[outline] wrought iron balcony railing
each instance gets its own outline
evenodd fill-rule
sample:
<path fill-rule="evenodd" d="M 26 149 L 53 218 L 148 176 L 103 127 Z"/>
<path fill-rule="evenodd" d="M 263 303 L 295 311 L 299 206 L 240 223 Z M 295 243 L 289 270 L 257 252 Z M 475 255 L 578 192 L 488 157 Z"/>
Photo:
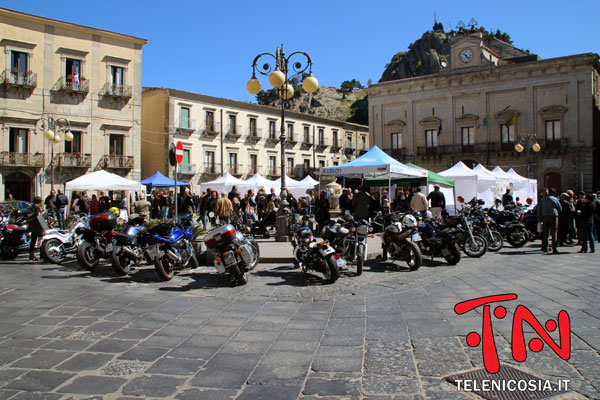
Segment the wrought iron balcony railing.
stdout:
<path fill-rule="evenodd" d="M 119 85 L 110 83 L 106 83 L 101 90 L 100 95 L 105 96 L 120 98 L 132 98 L 132 85 Z"/>
<path fill-rule="evenodd" d="M 37 86 L 37 74 L 30 71 L 23 73 L 12 70 L 3 70 L 0 79 L 0 83 L 10 86 L 18 86 L 28 88 L 33 88 Z"/>
<path fill-rule="evenodd" d="M 40 153 L 24 153 L 6 152 L 2 152 L 0 155 L 0 165 L 5 166 L 30 167 L 43 168 L 45 163 L 45 159 L 44 154 Z"/>
<path fill-rule="evenodd" d="M 275 178 L 280 177 L 281 175 L 281 168 L 278 166 L 269 166 L 271 167 L 266 167 L 266 169 L 264 171 L 264 175 L 268 177 Z"/>
<path fill-rule="evenodd" d="M 252 175 L 263 172 L 263 167 L 259 165 L 258 166 L 256 165 L 252 166 L 252 164 L 247 170 L 247 174 L 252 176 Z"/>
<path fill-rule="evenodd" d="M 262 137 L 262 129 L 260 128 L 256 128 L 253 130 L 248 128 L 247 135 L 248 140 L 254 142 L 258 142 Z"/>
<path fill-rule="evenodd" d="M 114 155 L 104 155 L 101 160 L 101 164 L 104 168 L 117 169 L 132 169 L 134 166 L 134 156 Z"/>
<path fill-rule="evenodd" d="M 196 164 L 188 163 L 180 163 L 178 167 L 178 174 L 187 175 L 192 175 L 196 174 L 197 170 L 196 169 Z"/>
<path fill-rule="evenodd" d="M 55 155 L 55 163 L 57 167 L 62 168 L 87 168 L 91 167 L 91 154 L 71 153 L 60 153 Z"/>
<path fill-rule="evenodd" d="M 220 175 L 221 171 L 220 168 L 220 164 L 214 163 L 204 163 L 204 167 L 202 173 L 206 175 Z"/>
<path fill-rule="evenodd" d="M 206 119 L 204 123 L 202 126 L 202 133 L 203 135 L 212 137 L 217 136 L 220 132 L 220 122 L 210 121 L 206 121 Z"/>
<path fill-rule="evenodd" d="M 61 76 L 52 88 L 52 91 L 57 92 L 82 93 L 89 93 L 89 80 L 80 77 L 78 81 L 68 76 Z"/>
<path fill-rule="evenodd" d="M 189 119 L 180 119 L 175 122 L 174 130 L 177 132 L 191 133 L 195 131 L 195 121 L 196 120 L 192 119 L 187 118 Z"/>

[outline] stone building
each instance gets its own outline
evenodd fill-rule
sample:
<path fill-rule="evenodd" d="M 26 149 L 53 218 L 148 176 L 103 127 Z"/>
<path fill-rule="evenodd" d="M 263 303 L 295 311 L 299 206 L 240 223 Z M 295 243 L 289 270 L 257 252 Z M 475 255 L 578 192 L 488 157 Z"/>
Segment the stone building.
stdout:
<path fill-rule="evenodd" d="M 442 62 L 442 70 L 434 74 L 379 83 L 368 87 L 371 142 L 403 162 L 411 162 L 434 171 L 444 170 L 460 160 L 471 166 L 479 162 L 488 167 L 514 168 L 520 175 L 538 179 L 538 185 L 554 187 L 561 191 L 571 188 L 585 191 L 600 188 L 600 154 L 598 148 L 600 141 L 600 67 L 597 54 L 582 54 L 543 60 L 523 52 L 509 52 L 508 56 L 486 47 L 479 32 L 461 32 L 450 38 L 451 51 L 449 59 Z M 537 153 L 531 149 L 535 139 L 542 149 Z M 524 150 L 520 154 L 515 149 L 516 143 L 522 143 Z"/>
<path fill-rule="evenodd" d="M 0 45 L 2 49 L 0 84 L 0 127 L 2 134 L 0 145 L 0 201 L 10 194 L 16 199 L 29 200 L 35 195 L 46 196 L 53 180 L 55 189 L 61 187 L 66 182 L 93 170 L 104 169 L 132 179 L 140 179 L 141 81 L 142 47 L 148 42 L 144 39 L 0 8 Z M 46 139 L 39 120 L 42 116 L 68 120 L 73 141 L 65 141 L 65 132 L 55 141 Z"/>
<path fill-rule="evenodd" d="M 147 177 L 158 171 L 173 178 L 173 167 L 169 166 L 167 153 L 171 143 L 182 142 L 184 150 L 182 163 L 178 168 L 178 179 L 195 185 L 218 177 L 227 172 L 241 179 L 246 179 L 257 173 L 274 180 L 280 176 L 281 151 L 279 141 L 281 122 L 281 109 L 272 107 L 220 98 L 171 89 L 155 88 L 144 88 L 142 95 L 142 176 Z M 285 147 L 286 175 L 301 179 L 315 168 L 342 163 L 369 150 L 368 127 L 285 110 L 285 128 L 287 137 Z"/>

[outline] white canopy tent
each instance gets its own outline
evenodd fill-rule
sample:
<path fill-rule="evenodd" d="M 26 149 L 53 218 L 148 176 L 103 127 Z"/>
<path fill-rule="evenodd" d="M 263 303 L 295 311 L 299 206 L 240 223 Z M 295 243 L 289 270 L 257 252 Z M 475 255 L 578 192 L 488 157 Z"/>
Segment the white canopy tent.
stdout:
<path fill-rule="evenodd" d="M 479 164 L 473 168 L 473 171 L 479 174 L 482 174 L 489 178 L 493 178 L 497 181 L 494 186 L 494 200 L 502 197 L 508 187 L 509 189 L 511 185 L 513 180 L 502 177 L 486 168 L 481 164 Z"/>
<path fill-rule="evenodd" d="M 506 173 L 513 178 L 513 194 L 514 198 L 519 197 L 521 202 L 524 203 L 527 198 L 531 198 L 533 206 L 537 204 L 538 197 L 537 190 L 537 179 L 530 179 L 523 177 L 517 173 L 514 169 L 510 168 Z"/>
<path fill-rule="evenodd" d="M 466 166 L 463 162 L 459 161 L 452 167 L 438 174 L 455 180 L 455 192 L 457 196 L 463 196 L 465 201 L 469 201 L 473 198 L 481 199 L 485 201 L 485 206 L 492 207 L 495 197 L 496 176 L 490 176 L 482 171 L 476 172 Z"/>
<path fill-rule="evenodd" d="M 87 191 L 110 190 L 118 191 L 123 190 L 128 190 L 141 191 L 145 189 L 145 186 L 136 181 L 130 180 L 104 170 L 100 170 L 82 176 L 66 183 L 66 191 Z"/>
<path fill-rule="evenodd" d="M 287 189 L 289 189 L 293 196 L 297 198 L 304 196 L 309 188 L 311 189 L 314 188 L 314 185 L 307 184 L 304 182 L 298 181 L 291 178 L 286 175 L 285 181 L 285 185 Z M 277 187 L 281 187 L 281 178 L 274 181 Z"/>
<path fill-rule="evenodd" d="M 210 188 L 212 190 L 219 192 L 223 192 L 227 193 L 231 191 L 232 187 L 235 186 L 240 190 L 242 190 L 247 186 L 249 190 L 253 187 L 247 185 L 245 181 L 239 179 L 228 173 L 224 173 L 226 174 L 221 177 L 209 182 L 202 182 L 199 189 L 203 192 Z"/>
<path fill-rule="evenodd" d="M 320 182 L 316 180 L 309 175 L 308 174 L 305 178 L 300 181 L 301 182 L 306 183 L 309 189 L 314 189 L 314 187 L 320 184 Z"/>
<path fill-rule="evenodd" d="M 271 188 L 277 188 L 279 187 L 276 182 L 268 179 L 257 173 L 250 178 L 246 179 L 244 188 L 253 189 L 256 193 L 260 187 L 264 187 L 267 192 L 269 192 Z"/>

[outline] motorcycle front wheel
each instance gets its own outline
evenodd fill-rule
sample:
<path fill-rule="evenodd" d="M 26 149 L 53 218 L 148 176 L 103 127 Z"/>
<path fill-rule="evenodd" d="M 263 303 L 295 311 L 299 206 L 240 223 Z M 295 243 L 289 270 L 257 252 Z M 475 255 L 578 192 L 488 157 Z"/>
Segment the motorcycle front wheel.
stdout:
<path fill-rule="evenodd" d="M 260 251 L 258 243 L 254 242 L 250 243 L 254 251 L 254 255 L 249 265 L 248 264 L 248 269 L 251 270 L 255 268 L 259 262 L 260 256 Z"/>
<path fill-rule="evenodd" d="M 323 272 L 325 279 L 328 283 L 333 283 L 339 278 L 340 272 L 334 255 L 331 255 L 325 259 L 326 263 L 325 268 Z"/>
<path fill-rule="evenodd" d="M 357 260 L 357 264 L 356 275 L 358 276 L 362 274 L 364 262 L 365 254 L 365 246 L 363 243 L 359 243 L 357 248 L 357 252 L 356 256 Z"/>
<path fill-rule="evenodd" d="M 161 257 L 157 257 L 154 262 L 156 272 L 160 280 L 167 281 L 171 280 L 174 274 L 175 266 L 174 262 L 167 256 L 163 254 Z"/>
<path fill-rule="evenodd" d="M 473 234 L 472 240 L 468 235 L 463 243 L 463 250 L 467 256 L 474 258 L 478 258 L 482 256 L 486 253 L 488 245 L 486 241 L 483 237 L 479 235 Z"/>
<path fill-rule="evenodd" d="M 122 247 L 116 246 L 110 255 L 112 267 L 116 274 L 120 276 L 126 275 L 131 271 L 132 259 L 122 251 Z"/>
<path fill-rule="evenodd" d="M 96 252 L 93 244 L 87 241 L 82 241 L 77 249 L 77 259 L 81 267 L 87 270 L 92 271 L 98 266 L 100 259 Z"/>
<path fill-rule="evenodd" d="M 16 258 L 19 252 L 18 247 L 13 246 L 9 245 L 3 240 L 0 243 L 0 258 L 4 259 L 5 260 L 12 260 Z"/>
<path fill-rule="evenodd" d="M 402 251 L 405 260 L 411 271 L 418 270 L 422 264 L 422 254 L 418 245 L 415 243 L 409 241 L 408 240 Z"/>
<path fill-rule="evenodd" d="M 66 257 L 65 253 L 60 249 L 63 244 L 59 239 L 55 238 L 51 238 L 42 242 L 40 249 L 41 256 L 46 260 L 54 264 L 58 264 L 62 262 Z"/>
<path fill-rule="evenodd" d="M 248 282 L 249 274 L 248 270 L 244 269 L 240 271 L 239 267 L 237 268 L 232 268 L 229 276 L 230 282 L 231 282 L 233 286 L 240 286 L 244 285 Z"/>
<path fill-rule="evenodd" d="M 507 239 L 508 243 L 510 243 L 513 247 L 518 248 L 523 246 L 527 243 L 529 239 L 529 235 L 527 231 L 523 228 L 518 228 L 508 232 Z"/>
<path fill-rule="evenodd" d="M 488 240 L 488 250 L 493 252 L 498 251 L 503 247 L 504 240 L 499 232 L 495 231 L 490 231 L 489 237 Z"/>
<path fill-rule="evenodd" d="M 448 247 L 448 249 L 450 253 L 448 255 L 444 256 L 444 258 L 449 265 L 456 265 L 461 259 L 460 249 L 456 243 L 454 243 Z"/>

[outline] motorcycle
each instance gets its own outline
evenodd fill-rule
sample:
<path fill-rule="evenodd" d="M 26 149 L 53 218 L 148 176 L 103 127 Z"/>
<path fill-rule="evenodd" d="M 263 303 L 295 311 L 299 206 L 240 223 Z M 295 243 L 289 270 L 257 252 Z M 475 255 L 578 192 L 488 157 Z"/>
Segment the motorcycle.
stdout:
<path fill-rule="evenodd" d="M 147 241 L 150 246 L 148 250 L 148 258 L 153 260 L 156 272 L 159 278 L 164 281 L 171 280 L 176 270 L 187 268 L 196 269 L 199 265 L 191 241 L 194 235 L 191 229 L 190 217 L 182 219 L 182 226 L 177 225 L 173 226 L 170 222 L 163 223 L 154 228 Z"/>
<path fill-rule="evenodd" d="M 322 273 L 325 279 L 329 283 L 334 283 L 339 277 L 340 273 L 340 269 L 345 267 L 346 263 L 340 254 L 336 253 L 334 248 L 330 246 L 328 241 L 324 240 L 318 243 L 315 240 L 312 231 L 309 227 L 302 224 L 295 224 L 293 228 L 293 237 L 291 241 L 294 257 L 296 261 L 304 272 L 311 270 Z"/>
<path fill-rule="evenodd" d="M 127 275 L 130 271 L 133 265 L 139 265 L 140 261 L 146 259 L 151 265 L 153 261 L 147 250 L 147 228 L 145 225 L 144 218 L 140 216 L 132 218 L 133 214 L 129 220 L 129 222 L 122 232 L 118 233 L 114 238 L 114 248 L 110 255 L 111 263 L 112 267 L 116 274 L 120 276 Z"/>
<path fill-rule="evenodd" d="M 96 215 L 89 220 L 89 226 L 79 226 L 74 232 L 82 237 L 76 252 L 78 262 L 81 267 L 92 272 L 98 265 L 101 258 L 109 259 L 114 247 L 113 240 L 116 235 L 114 231 L 116 224 L 116 215 L 111 212 L 104 212 Z"/>
<path fill-rule="evenodd" d="M 418 244 L 422 239 L 417 228 L 417 222 L 414 216 L 410 215 L 404 215 L 402 222 L 398 221 L 399 214 L 390 214 L 384 220 L 384 232 L 382 238 L 382 258 L 385 262 L 389 256 L 393 259 L 400 259 L 405 261 L 412 272 L 419 269 L 422 264 L 422 254 Z"/>
<path fill-rule="evenodd" d="M 361 275 L 363 270 L 364 263 L 367 256 L 367 250 L 369 231 L 372 230 L 370 224 L 367 220 L 363 219 L 359 221 L 355 221 L 347 210 L 346 213 L 342 218 L 344 227 L 340 224 L 331 224 L 324 226 L 321 232 L 322 238 L 329 241 L 336 252 L 340 254 L 346 262 L 356 262 L 356 275 Z"/>
<path fill-rule="evenodd" d="M 421 249 L 421 254 L 430 256 L 432 260 L 435 257 L 443 257 L 449 265 L 454 265 L 461 261 L 461 255 L 458 243 L 460 239 L 455 229 L 445 227 L 440 229 L 440 226 L 436 231 L 436 225 L 431 221 L 420 221 L 418 224 L 418 230 L 422 240 L 417 242 Z"/>
<path fill-rule="evenodd" d="M 529 241 L 529 235 L 525 225 L 520 222 L 518 217 L 512 211 L 500 211 L 493 209 L 489 209 L 488 214 L 491 218 L 490 222 L 491 228 L 496 230 L 501 233 L 508 243 L 517 248 L 524 246 Z"/>
<path fill-rule="evenodd" d="M 88 218 L 85 216 L 79 216 L 76 221 L 72 226 L 69 231 L 61 231 L 57 229 L 47 230 L 41 240 L 40 252 L 42 257 L 49 262 L 56 264 L 62 263 L 68 254 L 75 254 L 80 243 L 81 239 L 81 235 L 76 233 L 78 228 L 88 226 Z"/>
<path fill-rule="evenodd" d="M 232 224 L 227 224 L 213 230 L 205 235 L 204 241 L 207 248 L 216 250 L 217 254 L 214 260 L 214 266 L 220 274 L 228 274 L 231 283 L 235 286 L 243 285 L 248 282 L 249 272 L 257 266 L 260 256 L 259 247 L 250 234 L 246 236 Z"/>
<path fill-rule="evenodd" d="M 473 232 L 472 223 L 468 217 L 471 210 L 471 206 L 464 206 L 459 212 L 458 216 L 449 218 L 445 222 L 438 225 L 440 227 L 447 227 L 456 228 L 457 232 L 459 235 L 459 245 L 467 256 L 475 258 L 478 258 L 482 256 L 487 252 L 488 244 L 486 240 L 483 236 Z"/>
<path fill-rule="evenodd" d="M 481 207 L 484 203 L 483 200 L 479 200 L 476 206 L 473 207 L 469 215 L 469 219 L 472 223 L 473 233 L 480 235 L 485 239 L 488 245 L 488 250 L 493 252 L 498 251 L 503 247 L 504 240 L 501 234 L 497 231 L 491 229 L 490 227 L 492 223 L 491 218 L 487 216 Z"/>
<path fill-rule="evenodd" d="M 21 250 L 25 250 L 29 249 L 30 241 L 30 236 L 28 229 L 27 220 L 25 216 L 25 212 L 17 210 L 12 212 L 9 217 L 4 223 L 0 230 L 0 234 L 2 238 L 0 242 L 0 257 L 4 260 L 12 260 L 16 258 Z"/>

